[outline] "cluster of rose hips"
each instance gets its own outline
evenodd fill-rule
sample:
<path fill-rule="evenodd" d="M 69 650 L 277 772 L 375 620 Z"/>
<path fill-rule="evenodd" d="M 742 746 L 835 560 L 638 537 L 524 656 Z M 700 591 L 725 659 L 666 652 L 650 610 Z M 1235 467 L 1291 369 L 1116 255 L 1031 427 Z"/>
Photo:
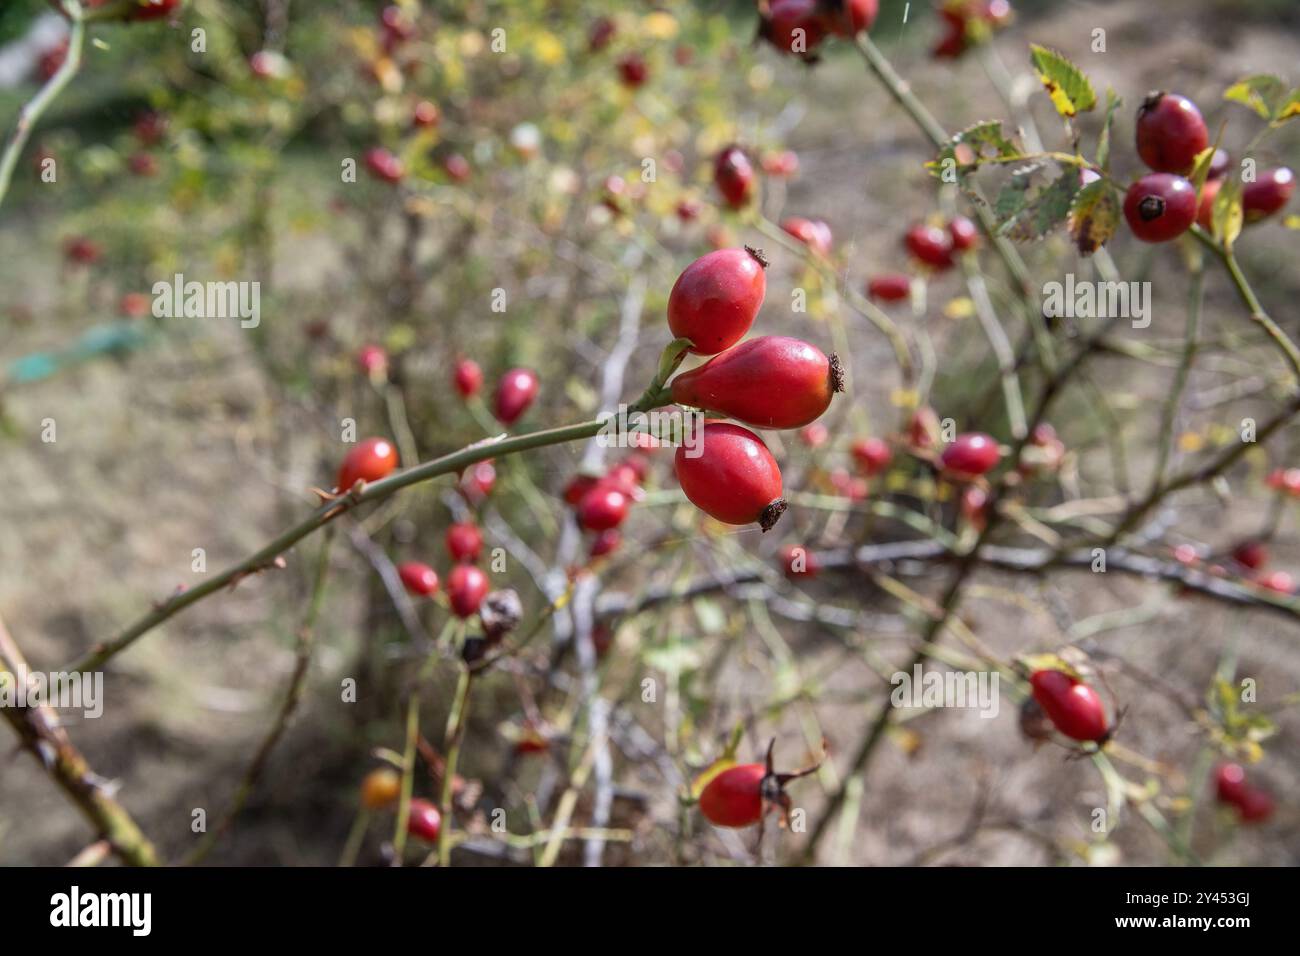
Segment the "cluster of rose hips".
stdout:
<path fill-rule="evenodd" d="M 1244 769 L 1237 763 L 1225 763 L 1218 767 L 1215 774 L 1216 794 L 1220 802 L 1235 809 L 1240 820 L 1246 823 L 1258 823 L 1266 821 L 1274 813 L 1274 802 L 1271 796 L 1264 790 L 1247 782 Z"/>
<path fill-rule="evenodd" d="M 851 37 L 872 27 L 878 12 L 878 0 L 771 0 L 764 11 L 760 5 L 759 35 L 782 53 L 795 55 L 811 60 L 816 49 L 827 36 Z"/>
<path fill-rule="evenodd" d="M 668 325 L 675 337 L 689 341 L 691 353 L 712 356 L 705 364 L 677 375 L 670 384 L 671 401 L 759 428 L 794 429 L 810 424 L 827 409 L 834 394 L 844 388 L 839 360 L 798 339 L 766 335 L 737 344 L 750 329 L 764 298 L 766 260 L 758 250 L 747 247 L 717 250 L 697 259 L 682 272 L 670 292 L 667 308 Z M 703 423 L 695 454 L 684 441 L 675 454 L 674 470 L 686 497 L 707 514 L 724 523 L 740 525 L 756 522 L 766 532 L 786 509 L 779 466 L 760 437 L 741 425 L 711 417 Z"/>
<path fill-rule="evenodd" d="M 394 807 L 399 800 L 401 789 L 401 776 L 393 769 L 385 767 L 372 770 L 363 780 L 360 792 L 362 806 L 369 812 L 378 812 Z M 414 798 L 409 801 L 407 831 L 412 836 L 428 844 L 436 844 L 441 830 L 441 813 L 433 802 L 423 798 Z"/>
<path fill-rule="evenodd" d="M 942 226 L 928 223 L 919 223 L 911 227 L 903 236 L 903 245 L 914 260 L 922 265 L 938 272 L 946 271 L 957 263 L 957 254 L 976 248 L 979 239 L 978 228 L 971 220 L 963 216 L 956 216 Z M 909 298 L 911 294 L 912 280 L 908 275 L 901 273 L 887 273 L 870 278 L 864 290 L 869 298 L 882 302 L 894 302 Z"/>
<path fill-rule="evenodd" d="M 649 455 L 658 442 L 650 436 L 638 436 L 639 440 L 630 454 L 600 475 L 581 473 L 570 479 L 563 491 L 563 500 L 574 509 L 575 520 L 581 529 L 593 535 L 588 555 L 593 560 L 611 554 L 621 545 L 622 539 L 619 529 L 629 514 L 632 503 L 644 497 L 642 485 L 649 471 Z"/>
<path fill-rule="evenodd" d="M 1194 184 L 1186 178 L 1192 171 L 1198 155 L 1209 147 L 1209 134 L 1203 118 L 1195 104 L 1184 96 L 1162 92 L 1152 92 L 1139 107 L 1136 126 L 1136 147 L 1141 160 L 1153 171 L 1139 178 L 1126 192 L 1123 208 L 1126 221 L 1137 239 L 1154 243 L 1169 241 L 1185 233 L 1194 222 L 1211 231 L 1214 204 L 1231 161 L 1226 152 L 1216 149 L 1199 201 Z M 1262 171 L 1253 182 L 1244 184 L 1241 200 L 1245 222 L 1255 223 L 1280 211 L 1293 193 L 1295 176 L 1289 168 L 1280 167 Z"/>

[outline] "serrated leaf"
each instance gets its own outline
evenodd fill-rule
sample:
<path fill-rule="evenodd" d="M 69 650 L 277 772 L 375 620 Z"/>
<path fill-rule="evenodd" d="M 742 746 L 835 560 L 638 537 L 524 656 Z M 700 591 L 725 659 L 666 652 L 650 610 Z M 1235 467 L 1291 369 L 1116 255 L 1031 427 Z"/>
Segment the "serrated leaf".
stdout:
<path fill-rule="evenodd" d="M 1265 73 L 1244 78 L 1231 86 L 1224 92 L 1224 99 L 1247 106 L 1265 120 L 1274 119 L 1285 95 L 1285 85 L 1276 77 Z"/>
<path fill-rule="evenodd" d="M 1071 206 L 1068 227 L 1075 245 L 1084 256 L 1090 255 L 1108 242 L 1115 232 L 1119 221 L 1119 205 L 1108 181 L 1103 179 L 1088 184 L 1076 193 Z"/>
<path fill-rule="evenodd" d="M 1213 234 L 1223 242 L 1225 247 L 1230 249 L 1240 234 L 1244 217 L 1242 205 L 1242 186 L 1239 180 L 1234 177 L 1228 177 L 1218 191 L 1212 209 L 1211 221 Z"/>
<path fill-rule="evenodd" d="M 985 121 L 974 125 L 959 132 L 940 150 L 935 160 L 925 165 L 936 176 L 943 178 L 945 169 L 953 168 L 960 173 L 969 171 L 986 161 L 995 160 L 1002 162 L 1014 160 L 1022 156 L 1022 151 L 1003 133 L 1001 121 Z"/>
<path fill-rule="evenodd" d="M 1028 203 L 1025 209 L 1003 230 L 1004 234 L 1017 241 L 1030 241 L 1040 239 L 1065 221 L 1069 215 L 1073 198 L 1079 187 L 1079 172 L 1072 167 L 1063 172 L 1059 177 L 1040 189 Z"/>
<path fill-rule="evenodd" d="M 1109 171 L 1111 133 L 1114 114 L 1123 101 L 1112 89 L 1108 88 L 1106 93 L 1107 101 L 1103 120 L 1102 129 L 1099 135 L 1097 158 L 1097 164 L 1103 171 Z"/>
<path fill-rule="evenodd" d="M 1031 60 L 1058 113 L 1067 119 L 1081 112 L 1092 110 L 1096 104 L 1096 95 L 1086 75 L 1062 54 L 1036 44 L 1031 44 Z"/>

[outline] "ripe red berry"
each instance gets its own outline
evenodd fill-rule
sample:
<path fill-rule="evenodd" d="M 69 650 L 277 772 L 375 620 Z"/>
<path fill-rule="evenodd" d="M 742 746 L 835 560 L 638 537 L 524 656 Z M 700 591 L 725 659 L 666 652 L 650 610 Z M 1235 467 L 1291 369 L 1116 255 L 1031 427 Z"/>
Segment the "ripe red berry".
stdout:
<path fill-rule="evenodd" d="M 1274 490 L 1284 492 L 1293 497 L 1300 497 L 1300 468 L 1291 468 L 1287 469 L 1276 469 L 1269 474 L 1266 480 L 1267 486 Z"/>
<path fill-rule="evenodd" d="M 1127 192 L 1123 208 L 1126 221 L 1136 237 L 1142 241 L 1155 243 L 1172 240 L 1186 231 L 1196 218 L 1198 207 L 1196 191 L 1189 181 L 1179 176 L 1161 172 L 1147 174 L 1133 184 Z"/>
<path fill-rule="evenodd" d="M 1074 740 L 1104 742 L 1109 732 L 1103 704 L 1095 690 L 1076 678 L 1062 671 L 1048 669 L 1036 671 L 1030 677 L 1034 697 L 1058 731 Z"/>
<path fill-rule="evenodd" d="M 780 52 L 802 56 L 812 52 L 825 36 L 825 30 L 817 0 L 774 0 L 760 26 L 760 35 Z"/>
<path fill-rule="evenodd" d="M 965 217 L 957 216 L 948 223 L 948 229 L 953 249 L 961 252 L 972 248 L 978 243 L 979 235 L 978 229 L 972 221 Z"/>
<path fill-rule="evenodd" d="M 698 455 L 690 457 L 685 443 L 677 448 L 674 460 L 675 473 L 687 498 L 700 509 L 719 521 L 739 525 L 758 522 L 763 531 L 771 530 L 786 508 L 779 467 L 768 449 L 756 435 L 741 426 L 711 419 L 705 423 L 698 437 L 700 445 L 693 450 Z"/>
<path fill-rule="evenodd" d="M 382 347 L 375 345 L 368 345 L 359 350 L 357 358 L 358 365 L 362 372 L 373 378 L 386 376 L 388 367 L 388 355 Z"/>
<path fill-rule="evenodd" d="M 1232 556 L 1240 565 L 1251 570 L 1257 570 L 1263 567 L 1267 562 L 1269 557 L 1267 547 L 1260 541 L 1247 541 L 1238 545 L 1234 550 Z"/>
<path fill-rule="evenodd" d="M 615 23 L 607 17 L 601 17 L 592 22 L 588 36 L 588 43 L 590 52 L 597 52 L 605 48 L 613 39 L 617 30 Z"/>
<path fill-rule="evenodd" d="M 621 81 L 626 86 L 634 89 L 643 85 L 648 77 L 648 67 L 644 60 L 639 54 L 632 53 L 625 56 L 619 60 L 617 66 Z"/>
<path fill-rule="evenodd" d="M 667 306 L 668 324 L 674 336 L 691 339 L 695 354 L 712 355 L 732 346 L 748 332 L 764 300 L 766 260 L 758 250 L 747 247 L 720 249 L 699 258 L 686 267 L 676 281 L 670 293 Z"/>
<path fill-rule="evenodd" d="M 447 592 L 452 611 L 459 617 L 466 618 L 477 612 L 488 592 L 489 586 L 486 574 L 473 564 L 458 564 L 448 577 Z"/>
<path fill-rule="evenodd" d="M 179 6 L 181 0 L 136 0 L 134 8 L 130 10 L 125 19 L 133 21 L 146 21 L 160 19 L 168 15 Z"/>
<path fill-rule="evenodd" d="M 793 151 L 785 150 L 766 154 L 762 157 L 761 164 L 763 171 L 769 175 L 784 178 L 793 177 L 799 170 L 799 156 Z"/>
<path fill-rule="evenodd" d="M 481 369 L 477 363 L 468 359 L 460 359 L 456 364 L 454 374 L 454 383 L 457 391 L 463 398 L 468 398 L 476 394 L 482 385 L 483 375 Z"/>
<path fill-rule="evenodd" d="M 679 200 L 675 208 L 676 215 L 681 222 L 691 222 L 698 218 L 702 211 L 702 205 L 698 200 L 688 197 Z"/>
<path fill-rule="evenodd" d="M 800 439 L 804 445 L 810 448 L 817 448 L 825 444 L 829 437 L 829 431 L 825 425 L 819 422 L 815 422 L 803 428 L 800 432 Z"/>
<path fill-rule="evenodd" d="M 570 505 L 576 506 L 588 492 L 594 488 L 599 480 L 596 476 L 580 473 L 572 477 L 565 486 L 562 495 L 565 502 Z"/>
<path fill-rule="evenodd" d="M 453 181 L 460 182 L 467 181 L 471 175 L 471 168 L 467 159 L 459 153 L 452 153 L 443 160 L 443 169 Z"/>
<path fill-rule="evenodd" d="M 395 803 L 400 794 L 401 777 L 394 769 L 384 767 L 373 770 L 363 778 L 361 789 L 361 802 L 368 810 L 380 810 Z"/>
<path fill-rule="evenodd" d="M 978 530 L 983 530 L 987 522 L 987 513 L 988 493 L 982 488 L 976 485 L 971 485 L 963 491 L 960 502 L 960 509 L 963 519 Z"/>
<path fill-rule="evenodd" d="M 829 255 L 833 242 L 833 237 L 829 226 L 822 220 L 811 220 L 799 217 L 789 217 L 781 223 L 781 228 L 787 233 L 806 245 L 812 251 L 823 256 Z"/>
<path fill-rule="evenodd" d="M 482 552 L 483 540 L 481 532 L 477 525 L 471 522 L 453 523 L 448 529 L 445 536 L 445 545 L 450 556 L 455 562 L 476 562 Z"/>
<path fill-rule="evenodd" d="M 412 122 L 415 126 L 421 128 L 434 128 L 440 123 L 441 115 L 440 109 L 435 103 L 426 100 L 418 103 L 413 110 Z"/>
<path fill-rule="evenodd" d="M 1295 176 L 1291 169 L 1283 166 L 1261 172 L 1255 181 L 1244 185 L 1242 196 L 1242 202 L 1244 217 L 1247 222 L 1255 222 L 1272 215 L 1284 207 L 1290 199 L 1295 187 Z"/>
<path fill-rule="evenodd" d="M 1220 802 L 1237 805 L 1247 788 L 1244 769 L 1238 764 L 1231 763 L 1224 763 L 1217 768 L 1215 776 L 1217 798 Z"/>
<path fill-rule="evenodd" d="M 577 510 L 578 524 L 586 530 L 601 532 L 619 526 L 627 516 L 631 502 L 629 497 L 624 491 L 603 482 L 598 482 L 580 501 Z"/>
<path fill-rule="evenodd" d="M 834 394 L 843 390 L 843 373 L 835 354 L 828 357 L 815 347 L 797 339 L 779 336 L 763 336 L 742 343 L 716 356 L 703 365 L 677 376 L 671 383 L 672 402 L 717 412 L 757 427 L 778 429 L 797 428 L 810 423 L 826 411 Z"/>
<path fill-rule="evenodd" d="M 1265 791 L 1252 787 L 1246 790 L 1238 802 L 1237 807 L 1241 820 L 1248 823 L 1257 823 L 1266 821 L 1273 814 L 1275 807 L 1273 799 Z"/>
<path fill-rule="evenodd" d="M 952 254 L 953 250 L 952 237 L 944 230 L 936 226 L 919 224 L 909 229 L 904 238 L 904 243 L 909 252 L 919 261 L 940 270 L 950 268 L 953 263 Z"/>
<path fill-rule="evenodd" d="M 469 467 L 462 476 L 461 487 L 466 496 L 472 501 L 480 500 L 490 494 L 494 486 L 496 476 L 495 469 L 491 461 L 477 463 Z"/>
<path fill-rule="evenodd" d="M 1294 578 L 1287 572 L 1279 570 L 1262 576 L 1256 579 L 1257 585 L 1265 589 L 1282 594 L 1291 595 L 1296 592 L 1296 584 Z"/>
<path fill-rule="evenodd" d="M 408 833 L 418 839 L 431 844 L 438 842 L 441 823 L 441 816 L 437 807 L 430 801 L 420 798 L 411 799 L 409 804 Z"/>
<path fill-rule="evenodd" d="M 592 543 L 589 554 L 593 559 L 610 554 L 620 546 L 622 539 L 620 532 L 612 528 L 601 532 L 596 536 Z"/>
<path fill-rule="evenodd" d="M 825 11 L 822 16 L 823 23 L 828 32 L 836 36 L 850 37 L 864 31 L 869 31 L 875 21 L 878 11 L 878 0 L 824 0 L 820 7 Z"/>
<path fill-rule="evenodd" d="M 764 764 L 741 764 L 728 768 L 711 780 L 700 794 L 699 804 L 702 815 L 716 826 L 732 828 L 744 827 L 758 822 L 762 815 L 762 782 L 767 772 Z"/>
<path fill-rule="evenodd" d="M 1136 143 L 1139 156 L 1148 167 L 1157 172 L 1185 174 L 1191 170 L 1198 153 L 1207 148 L 1209 141 L 1206 124 L 1194 103 L 1183 96 L 1156 91 L 1148 95 L 1139 108 L 1136 123 Z"/>
<path fill-rule="evenodd" d="M 401 181 L 404 175 L 404 166 L 400 158 L 385 148 L 379 147 L 370 148 L 365 154 L 364 159 L 368 171 L 376 178 L 391 184 L 395 184 Z"/>
<path fill-rule="evenodd" d="M 370 438 L 361 442 L 346 455 L 339 471 L 335 491 L 340 494 L 347 493 L 359 479 L 368 482 L 379 481 L 391 473 L 397 465 L 398 459 L 396 448 L 388 440 L 380 438 Z"/>
<path fill-rule="evenodd" d="M 888 302 L 897 301 L 909 298 L 911 293 L 911 278 L 904 274 L 885 274 L 872 278 L 868 283 L 866 289 L 867 294 L 870 298 Z"/>
<path fill-rule="evenodd" d="M 875 476 L 887 469 L 892 460 L 892 451 L 888 443 L 877 437 L 869 437 L 855 441 L 851 448 L 851 452 L 860 469 L 868 476 Z"/>
<path fill-rule="evenodd" d="M 752 165 L 743 150 L 733 145 L 722 150 L 715 161 L 714 178 L 715 184 L 728 205 L 735 209 L 745 205 L 751 197 L 754 187 L 754 173 Z"/>
<path fill-rule="evenodd" d="M 410 593 L 421 596 L 428 596 L 436 593 L 439 586 L 439 579 L 433 568 L 426 564 L 419 562 L 406 562 L 399 566 L 398 571 L 403 584 Z"/>
<path fill-rule="evenodd" d="M 539 383 L 536 373 L 528 368 L 515 368 L 505 373 L 498 385 L 494 398 L 494 413 L 498 420 L 506 425 L 511 425 L 521 417 L 531 404 L 538 393 Z"/>
<path fill-rule="evenodd" d="M 962 433 L 942 452 L 941 461 L 945 473 L 952 477 L 963 479 L 981 476 L 995 467 L 1001 459 L 1001 450 L 998 442 L 986 433 Z"/>
<path fill-rule="evenodd" d="M 89 237 L 77 236 L 66 240 L 64 244 L 64 255 L 71 262 L 82 265 L 88 265 L 96 262 L 103 256 L 103 248 Z"/>
<path fill-rule="evenodd" d="M 801 577 L 813 578 L 820 570 L 820 565 L 814 554 L 801 546 L 791 545 L 783 549 L 781 556 L 781 565 L 784 573 L 790 578 Z"/>
<path fill-rule="evenodd" d="M 924 450 L 934 447 L 939 437 L 940 424 L 937 413 L 930 406 L 921 406 L 915 410 L 909 422 L 907 436 L 908 443 L 913 449 Z"/>

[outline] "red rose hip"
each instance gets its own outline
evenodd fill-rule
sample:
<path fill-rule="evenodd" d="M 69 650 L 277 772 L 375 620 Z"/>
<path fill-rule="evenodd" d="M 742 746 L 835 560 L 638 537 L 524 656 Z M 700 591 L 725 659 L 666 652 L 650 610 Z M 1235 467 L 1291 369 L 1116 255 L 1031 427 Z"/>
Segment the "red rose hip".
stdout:
<path fill-rule="evenodd" d="M 754 763 L 733 766 L 721 772 L 708 783 L 700 795 L 699 804 L 702 815 L 716 826 L 731 828 L 741 828 L 758 822 L 763 814 L 762 782 L 767 772 L 763 764 Z"/>
<path fill-rule="evenodd" d="M 587 530 L 599 532 L 606 531 L 617 527 L 626 519 L 630 505 L 629 496 L 617 488 L 599 481 L 580 501 L 577 510 L 577 519 L 580 526 Z"/>
<path fill-rule="evenodd" d="M 1198 154 L 1209 145 L 1207 127 L 1197 107 L 1188 99 L 1176 94 L 1153 91 L 1139 107 L 1136 124 L 1136 140 L 1137 150 L 1143 162 L 1154 171 L 1184 174 L 1190 171 Z"/>
<path fill-rule="evenodd" d="M 452 611 L 459 617 L 466 618 L 476 613 L 487 594 L 489 586 L 486 574 L 479 568 L 471 564 L 459 564 L 450 574 L 447 585 L 447 592 Z"/>
<path fill-rule="evenodd" d="M 911 293 L 911 278 L 904 274 L 895 273 L 877 276 L 869 280 L 866 289 L 867 294 L 870 298 L 880 301 L 891 302 L 907 299 Z"/>
<path fill-rule="evenodd" d="M 430 801 L 420 798 L 411 799 L 409 806 L 408 829 L 409 834 L 427 843 L 437 843 L 440 831 L 441 817 L 438 808 Z"/>
<path fill-rule="evenodd" d="M 952 238 L 948 232 L 936 226 L 916 225 L 905 234 L 904 243 L 909 252 L 919 261 L 940 270 L 950 268 L 953 263 L 952 255 L 953 249 Z"/>
<path fill-rule="evenodd" d="M 1070 738 L 1079 741 L 1103 742 L 1107 738 L 1109 731 L 1102 702 L 1095 690 L 1076 678 L 1062 671 L 1047 669 L 1034 672 L 1030 678 L 1034 698 L 1059 732 Z"/>
<path fill-rule="evenodd" d="M 1198 212 L 1198 203 L 1195 189 L 1189 181 L 1179 176 L 1161 172 L 1148 174 L 1135 182 L 1126 193 L 1123 209 L 1126 221 L 1136 237 L 1142 241 L 1155 243 L 1169 241 L 1183 234 L 1195 220 Z"/>
<path fill-rule="evenodd" d="M 758 522 L 763 531 L 771 530 L 786 508 L 779 467 L 770 452 L 760 439 L 746 428 L 727 422 L 712 420 L 706 422 L 697 437 L 698 445 L 690 450 L 684 442 L 676 451 L 674 461 L 675 472 L 686 497 L 700 509 L 721 522 L 738 525 Z M 693 450 L 697 457 L 689 457 Z"/>
<path fill-rule="evenodd" d="M 1243 185 L 1242 204 L 1244 217 L 1247 222 L 1254 222 L 1272 215 L 1284 207 L 1292 195 L 1295 184 L 1295 176 L 1290 168 L 1280 167 L 1263 171 L 1254 182 Z"/>
<path fill-rule="evenodd" d="M 483 539 L 480 529 L 470 521 L 452 524 L 448 529 L 445 536 L 445 545 L 450 556 L 455 562 L 474 562 L 479 558 L 483 545 Z"/>
<path fill-rule="evenodd" d="M 398 463 L 397 451 L 390 441 L 379 438 L 370 438 L 361 442 L 346 455 L 339 471 L 335 491 L 341 494 L 348 492 L 360 479 L 369 482 L 378 481 L 390 474 Z"/>
<path fill-rule="evenodd" d="M 463 398 L 468 398 L 476 394 L 481 387 L 483 378 L 482 371 L 477 363 L 468 359 L 461 359 L 456 364 L 454 374 L 454 383 L 457 391 Z"/>
<path fill-rule="evenodd" d="M 494 399 L 494 413 L 498 420 L 506 425 L 511 425 L 521 417 L 535 399 L 539 389 L 538 376 L 529 368 L 515 368 L 507 372 L 499 382 Z"/>
<path fill-rule="evenodd" d="M 421 596 L 428 596 L 433 594 L 438 590 L 439 582 L 436 572 L 429 565 L 419 562 L 406 562 L 398 567 L 399 576 L 403 584 L 409 593 Z"/>
<path fill-rule="evenodd" d="M 757 427 L 778 429 L 797 428 L 810 423 L 826 411 L 834 394 L 843 390 L 843 373 L 836 355 L 828 357 L 811 345 L 796 339 L 778 336 L 764 336 L 747 341 L 716 356 L 702 366 L 677 376 L 671 384 L 672 402 L 717 412 Z"/>
<path fill-rule="evenodd" d="M 984 433 L 966 433 L 958 436 L 942 453 L 941 462 L 944 470 L 950 477 L 963 478 L 971 478 L 981 476 L 995 467 L 1001 459 L 1001 450 L 996 440 Z"/>
<path fill-rule="evenodd" d="M 695 354 L 713 355 L 735 344 L 748 332 L 764 300 L 766 260 L 759 251 L 747 247 L 716 250 L 692 262 L 679 276 L 670 293 L 667 306 L 668 324 L 674 336 L 691 340 Z"/>
<path fill-rule="evenodd" d="M 737 146 L 726 147 L 716 158 L 714 172 L 714 183 L 728 205 L 733 208 L 743 207 L 751 198 L 754 187 L 754 170 L 746 154 Z"/>
<path fill-rule="evenodd" d="M 892 461 L 892 451 L 888 443 L 877 437 L 869 437 L 854 442 L 851 452 L 860 469 L 868 476 L 874 476 L 884 471 Z"/>

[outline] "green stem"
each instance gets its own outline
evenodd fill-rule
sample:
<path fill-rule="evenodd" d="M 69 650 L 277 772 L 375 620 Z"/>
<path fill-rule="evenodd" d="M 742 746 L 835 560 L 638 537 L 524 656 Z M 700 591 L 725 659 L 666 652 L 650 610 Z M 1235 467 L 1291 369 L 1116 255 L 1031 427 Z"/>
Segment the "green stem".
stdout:
<path fill-rule="evenodd" d="M 439 865 L 445 867 L 450 864 L 452 817 L 452 800 L 456 770 L 467 721 L 470 691 L 474 672 L 464 666 L 460 672 L 448 724 L 446 744 L 446 754 L 440 802 L 441 825 L 438 844 Z"/>

